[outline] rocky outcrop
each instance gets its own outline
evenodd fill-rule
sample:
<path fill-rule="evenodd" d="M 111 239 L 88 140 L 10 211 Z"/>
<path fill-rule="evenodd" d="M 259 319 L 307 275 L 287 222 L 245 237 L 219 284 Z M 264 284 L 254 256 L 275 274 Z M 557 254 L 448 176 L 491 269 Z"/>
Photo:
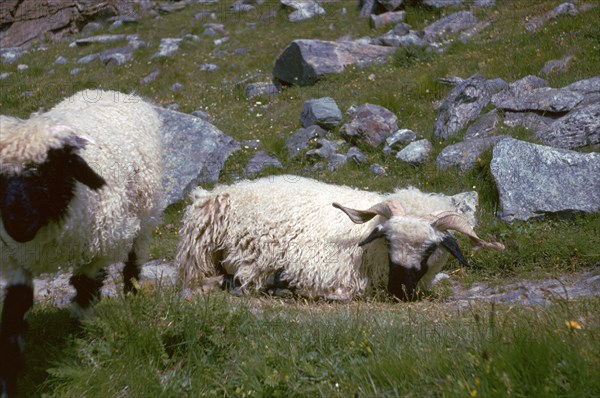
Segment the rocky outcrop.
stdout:
<path fill-rule="evenodd" d="M 577 148 L 592 145 L 600 144 L 600 103 L 596 103 L 573 111 L 543 129 L 536 134 L 536 138 L 547 145 L 560 148 Z"/>
<path fill-rule="evenodd" d="M 486 80 L 482 75 L 476 74 L 458 84 L 449 94 L 443 102 L 434 126 L 434 136 L 437 138 L 446 139 L 455 135 L 471 121 L 477 118 L 484 107 L 489 103 L 491 96 L 486 84 Z"/>
<path fill-rule="evenodd" d="M 525 220 L 551 213 L 578 212 L 600 212 L 600 153 L 581 153 L 529 143 L 510 138 L 506 138 L 494 146 L 491 172 L 496 183 L 500 198 L 500 216 L 504 221 Z"/>
<path fill-rule="evenodd" d="M 0 9 L 0 48 L 24 46 L 39 38 L 60 38 L 68 34 L 78 32 L 88 21 L 120 15 L 133 14 L 132 2 L 124 0 L 64 0 L 60 1 L 32 0 L 26 0 L 20 1 L 11 0 L 2 2 Z"/>
<path fill-rule="evenodd" d="M 354 42 L 335 42 L 316 40 L 299 39 L 291 42 L 277 59 L 273 71 L 273 76 L 284 84 L 291 85 L 305 86 L 313 84 L 326 75 L 343 72 L 345 68 L 351 65 L 361 67 L 386 61 L 393 52 L 393 48 Z"/>

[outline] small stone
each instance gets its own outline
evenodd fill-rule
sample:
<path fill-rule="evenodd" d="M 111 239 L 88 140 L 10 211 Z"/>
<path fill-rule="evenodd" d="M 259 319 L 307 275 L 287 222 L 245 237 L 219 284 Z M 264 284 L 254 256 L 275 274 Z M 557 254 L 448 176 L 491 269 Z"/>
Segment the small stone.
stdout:
<path fill-rule="evenodd" d="M 350 147 L 346 155 L 347 158 L 350 159 L 354 160 L 357 164 L 361 164 L 365 162 L 367 160 L 367 156 L 357 147 Z"/>
<path fill-rule="evenodd" d="M 178 82 L 175 82 L 170 88 L 171 91 L 176 92 L 182 90 L 184 87 L 184 85 Z"/>
<path fill-rule="evenodd" d="M 200 71 L 214 72 L 214 71 L 218 70 L 218 66 L 215 64 L 201 64 L 199 70 L 200 68 Z"/>
<path fill-rule="evenodd" d="M 140 81 L 141 84 L 147 84 L 152 82 L 156 80 L 156 79 L 160 73 L 160 70 L 156 70 L 146 76 L 142 79 Z"/>
<path fill-rule="evenodd" d="M 387 176 L 387 172 L 386 171 L 381 165 L 377 164 L 373 164 L 372 166 L 371 164 L 370 171 L 374 174 L 380 176 Z"/>
<path fill-rule="evenodd" d="M 54 62 L 55 65 L 62 65 L 67 63 L 68 61 L 65 57 L 61 56 L 58 56 L 56 60 Z"/>
<path fill-rule="evenodd" d="M 414 164 L 421 164 L 426 162 L 429 158 L 433 149 L 433 147 L 430 141 L 426 139 L 423 139 L 418 141 L 413 142 L 408 145 L 403 149 L 397 153 L 396 158 L 404 162 Z"/>
<path fill-rule="evenodd" d="M 304 103 L 302 113 L 300 119 L 304 128 L 315 124 L 326 129 L 331 129 L 339 125 L 342 120 L 342 114 L 335 101 L 329 97 L 324 97 L 322 98 L 309 100 Z"/>

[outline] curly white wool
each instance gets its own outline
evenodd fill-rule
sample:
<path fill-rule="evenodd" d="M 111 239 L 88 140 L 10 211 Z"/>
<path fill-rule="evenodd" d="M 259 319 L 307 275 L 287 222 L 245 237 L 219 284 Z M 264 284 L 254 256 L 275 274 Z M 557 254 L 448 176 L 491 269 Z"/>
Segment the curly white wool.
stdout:
<path fill-rule="evenodd" d="M 425 230 L 434 232 L 425 217 L 437 211 L 452 211 L 462 213 L 471 226 L 475 226 L 475 211 L 477 196 L 475 192 L 451 196 L 423 193 L 414 187 L 387 194 L 383 194 L 323 183 L 314 180 L 288 175 L 241 182 L 230 186 L 219 186 L 211 192 L 198 188 L 191 193 L 192 204 L 187 208 L 183 221 L 180 244 L 175 263 L 179 268 L 179 276 L 186 285 L 205 284 L 213 277 L 223 274 L 234 275 L 246 289 L 260 289 L 275 271 L 283 270 L 282 277 L 293 285 L 301 295 L 348 300 L 357 295 L 371 295 L 379 290 L 385 290 L 389 271 L 389 247 L 382 239 L 361 247 L 357 245 L 385 218 L 378 216 L 363 224 L 355 224 L 341 211 L 332 206 L 332 202 L 338 202 L 350 207 L 367 209 L 373 205 L 390 199 L 401 203 L 406 213 L 404 226 L 410 225 L 409 221 L 416 225 L 415 234 Z M 439 247 L 432 258 L 429 271 L 419 283 L 426 287 L 448 259 L 448 253 Z M 437 237 L 422 236 L 420 243 Z M 402 232 L 410 235 L 412 231 L 406 230 Z"/>

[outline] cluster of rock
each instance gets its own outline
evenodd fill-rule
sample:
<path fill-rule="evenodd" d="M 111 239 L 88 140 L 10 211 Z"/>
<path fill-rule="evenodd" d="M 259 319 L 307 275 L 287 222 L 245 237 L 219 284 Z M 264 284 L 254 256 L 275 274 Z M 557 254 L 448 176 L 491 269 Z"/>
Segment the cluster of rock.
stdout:
<path fill-rule="evenodd" d="M 328 41 L 304 39 L 295 40 L 287 46 L 277 59 L 273 71 L 274 79 L 284 85 L 297 85 L 302 86 L 313 85 L 320 79 L 329 74 L 342 72 L 349 66 L 363 67 L 372 64 L 386 62 L 397 47 L 405 46 L 429 47 L 433 50 L 442 48 L 448 38 L 462 32 L 466 35 L 460 38 L 466 40 L 489 25 L 489 21 L 479 21 L 471 11 L 461 11 L 449 15 L 431 24 L 420 31 L 413 30 L 410 25 L 403 22 L 397 23 L 394 28 L 383 35 L 374 39 L 368 38 L 353 40 Z M 376 27 L 392 22 L 404 21 L 405 11 L 392 11 L 381 14 L 371 14 L 371 24 Z"/>
<path fill-rule="evenodd" d="M 582 153 L 567 150 L 600 145 L 600 76 L 576 82 L 559 89 L 548 87 L 548 82 L 536 76 L 529 76 L 509 84 L 498 79 L 488 80 L 479 74 L 463 80 L 453 79 L 458 84 L 442 103 L 433 133 L 436 139 L 444 140 L 457 136 L 464 128 L 463 141 L 446 147 L 437 155 L 436 166 L 440 169 L 456 167 L 464 171 L 475 166 L 483 153 L 493 147 L 493 157 L 491 169 L 500 194 L 501 208 L 500 215 L 504 220 L 525 219 L 547 213 L 569 211 L 595 212 L 600 210 L 600 180 L 596 177 L 600 171 L 600 156 L 596 153 Z M 534 139 L 544 145 L 532 144 L 506 137 L 499 133 L 502 124 L 511 127 L 520 126 L 532 132 Z M 493 106 L 486 114 L 481 114 L 482 108 Z"/>

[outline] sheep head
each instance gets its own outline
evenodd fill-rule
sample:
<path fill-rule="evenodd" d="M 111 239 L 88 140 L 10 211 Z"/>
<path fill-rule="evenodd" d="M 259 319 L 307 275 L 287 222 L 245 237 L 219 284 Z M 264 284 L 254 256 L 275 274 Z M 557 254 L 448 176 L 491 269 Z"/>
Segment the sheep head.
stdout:
<path fill-rule="evenodd" d="M 385 238 L 389 246 L 389 266 L 388 291 L 403 300 L 414 300 L 418 283 L 441 254 L 444 249 L 454 256 L 463 266 L 468 264 L 455 239 L 449 232 L 450 229 L 467 235 L 476 248 L 481 247 L 501 250 L 505 247 L 499 242 L 485 242 L 478 237 L 464 217 L 458 213 L 453 211 L 435 212 L 424 218 L 407 216 L 401 204 L 389 200 L 375 205 L 366 210 L 355 210 L 333 202 L 333 206 L 341 210 L 355 223 L 360 224 L 368 221 L 378 215 L 386 219 L 380 224 L 364 239 L 358 245 L 363 246 L 379 238 Z"/>
<path fill-rule="evenodd" d="M 66 213 L 67 208 L 74 195 L 76 181 L 80 182 L 94 190 L 101 188 L 107 182 L 94 171 L 78 153 L 93 141 L 77 135 L 68 126 L 60 125 L 46 126 L 43 132 L 39 131 L 40 124 L 29 127 L 26 121 L 13 124 L 11 130 L 2 132 L 0 143 L 1 162 L 0 167 L 0 215 L 4 227 L 9 236 L 17 242 L 27 242 L 34 239 L 39 229 L 51 222 L 60 220 Z"/>

